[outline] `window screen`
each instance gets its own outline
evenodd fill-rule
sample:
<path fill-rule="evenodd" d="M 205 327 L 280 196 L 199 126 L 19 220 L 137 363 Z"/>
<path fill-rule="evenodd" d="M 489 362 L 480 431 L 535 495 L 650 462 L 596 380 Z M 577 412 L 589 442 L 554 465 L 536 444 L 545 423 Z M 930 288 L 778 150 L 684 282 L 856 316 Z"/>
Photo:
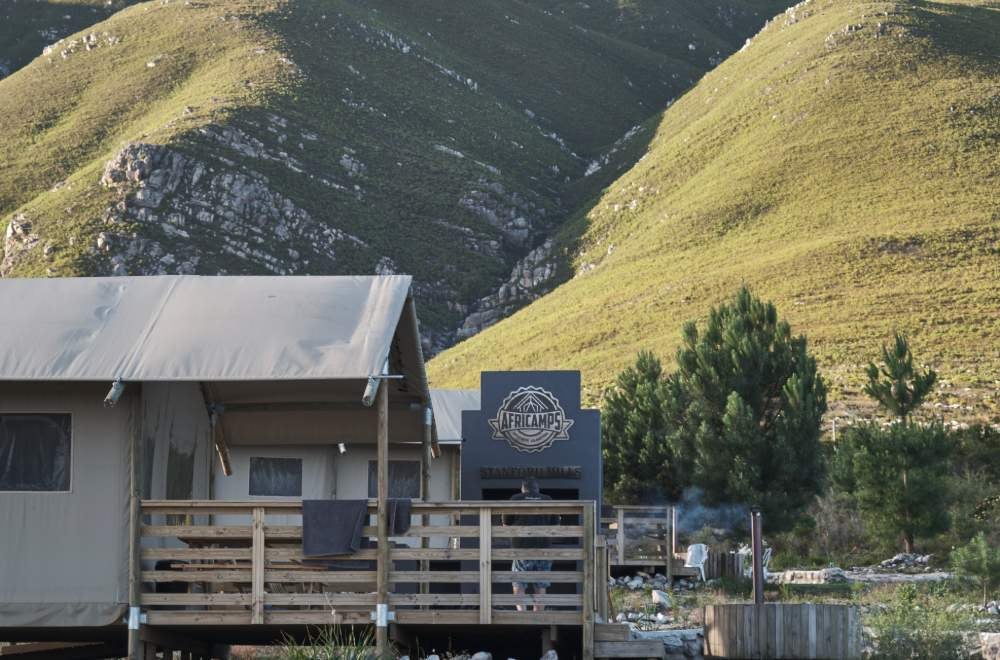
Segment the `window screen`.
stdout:
<path fill-rule="evenodd" d="M 249 496 L 287 496 L 300 497 L 302 493 L 302 460 L 293 458 L 250 457 L 249 484 Z"/>
<path fill-rule="evenodd" d="M 389 498 L 402 498 L 419 499 L 421 495 L 420 490 L 420 463 L 416 461 L 389 461 Z M 368 498 L 377 498 L 377 488 L 378 480 L 377 461 L 369 461 L 368 478 Z"/>
<path fill-rule="evenodd" d="M 71 414 L 14 414 L 0 414 L 0 491 L 68 491 L 70 487 L 71 461 Z"/>

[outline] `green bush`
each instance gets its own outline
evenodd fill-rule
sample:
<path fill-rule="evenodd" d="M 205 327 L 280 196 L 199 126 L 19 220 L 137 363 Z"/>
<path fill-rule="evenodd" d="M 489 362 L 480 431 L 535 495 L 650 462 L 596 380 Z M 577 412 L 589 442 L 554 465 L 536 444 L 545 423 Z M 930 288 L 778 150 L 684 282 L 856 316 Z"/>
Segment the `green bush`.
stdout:
<path fill-rule="evenodd" d="M 985 534 L 980 533 L 967 545 L 957 549 L 952 553 L 951 559 L 956 572 L 960 575 L 973 578 L 977 581 L 982 590 L 983 604 L 986 605 L 991 591 L 1000 587 L 1000 549 L 988 542 Z"/>
<path fill-rule="evenodd" d="M 871 657 L 883 660 L 939 660 L 968 658 L 968 637 L 973 631 L 971 617 L 960 609 L 950 608 L 928 591 L 917 589 L 913 584 L 906 584 L 899 588 L 892 600 L 876 609 L 866 622 L 871 631 L 871 641 L 874 651 Z"/>

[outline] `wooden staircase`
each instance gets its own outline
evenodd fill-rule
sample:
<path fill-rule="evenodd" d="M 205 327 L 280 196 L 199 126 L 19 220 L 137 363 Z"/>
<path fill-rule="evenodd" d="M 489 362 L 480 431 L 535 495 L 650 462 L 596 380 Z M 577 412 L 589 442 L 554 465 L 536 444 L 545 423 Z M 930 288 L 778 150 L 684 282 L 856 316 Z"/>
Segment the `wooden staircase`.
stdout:
<path fill-rule="evenodd" d="M 594 640 L 594 658 L 651 658 L 662 659 L 666 656 L 665 647 L 662 641 L 655 639 L 633 639 L 631 630 L 628 625 L 615 623 L 596 623 L 595 627 Z"/>

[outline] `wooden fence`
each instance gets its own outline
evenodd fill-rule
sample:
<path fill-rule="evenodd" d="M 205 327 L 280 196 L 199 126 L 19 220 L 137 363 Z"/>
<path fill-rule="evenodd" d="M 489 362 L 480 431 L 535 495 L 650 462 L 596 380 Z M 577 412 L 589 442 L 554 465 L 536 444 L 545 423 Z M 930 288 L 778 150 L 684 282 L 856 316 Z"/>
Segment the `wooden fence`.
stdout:
<path fill-rule="evenodd" d="M 605 537 L 610 556 L 610 565 L 615 566 L 665 566 L 669 572 L 674 559 L 673 552 L 673 508 L 668 506 L 620 506 L 605 506 L 602 511 L 601 524 L 601 534 Z"/>
<path fill-rule="evenodd" d="M 375 503 L 369 502 L 369 524 L 363 528 L 364 547 L 352 556 L 316 562 L 302 557 L 301 501 L 142 501 L 140 601 L 149 625 L 311 625 L 328 623 L 369 624 L 375 607 L 377 571 Z M 545 502 L 412 502 L 413 520 L 421 520 L 401 536 L 393 536 L 389 552 L 389 606 L 398 624 L 486 624 L 581 625 L 591 630 L 596 601 L 606 583 L 595 578 L 604 569 L 595 550 L 595 516 L 592 502 Z M 512 559 L 553 560 L 552 570 L 531 573 L 531 579 L 553 583 L 545 595 L 513 595 L 510 584 L 524 575 L 510 570 Z M 558 524 L 510 526 L 502 523 L 503 514 L 558 516 Z M 513 548 L 514 538 L 546 538 L 545 548 Z M 529 611 L 538 604 L 542 612 Z"/>
<path fill-rule="evenodd" d="M 852 659 L 861 658 L 861 629 L 858 608 L 846 605 L 787 604 L 768 603 L 763 605 L 745 604 L 727 604 L 704 607 L 705 639 L 705 656 L 724 658 L 766 658 L 773 659 L 796 658 Z"/>

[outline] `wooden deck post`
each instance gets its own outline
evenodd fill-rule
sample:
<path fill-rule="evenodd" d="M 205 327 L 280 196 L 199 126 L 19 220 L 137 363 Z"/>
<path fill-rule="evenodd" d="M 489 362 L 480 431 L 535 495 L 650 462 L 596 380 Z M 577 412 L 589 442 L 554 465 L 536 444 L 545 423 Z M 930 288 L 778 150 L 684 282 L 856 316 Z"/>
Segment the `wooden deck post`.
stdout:
<path fill-rule="evenodd" d="M 376 618 L 376 651 L 379 657 L 386 657 L 389 651 L 388 640 L 388 580 L 390 557 L 388 531 L 388 514 L 387 505 L 389 478 L 388 445 L 388 383 L 383 380 L 378 383 L 376 403 L 377 409 L 377 559 L 376 575 L 377 590 L 375 620 Z"/>
<path fill-rule="evenodd" d="M 491 551 L 492 541 L 492 513 L 490 507 L 481 507 L 479 512 L 479 624 L 490 624 L 492 620 L 492 555 Z"/>
<path fill-rule="evenodd" d="M 673 577 L 672 566 L 674 554 L 674 507 L 667 507 L 664 513 L 665 537 L 665 542 L 668 546 L 665 548 L 666 562 L 666 575 L 669 581 Z"/>
<path fill-rule="evenodd" d="M 582 598 L 582 660 L 594 660 L 594 614 L 595 576 L 595 547 L 596 543 L 595 524 L 595 506 L 593 502 L 583 504 L 583 536 L 582 540 L 583 552 L 583 568 L 584 580 Z"/>
<path fill-rule="evenodd" d="M 618 563 L 622 565 L 626 564 L 625 549 L 625 513 L 624 508 L 619 506 L 620 507 L 616 507 L 617 519 L 617 543 Z"/>
<path fill-rule="evenodd" d="M 676 507 L 672 506 L 670 507 L 671 519 L 671 549 L 670 553 L 672 558 L 677 551 L 677 511 Z"/>
<path fill-rule="evenodd" d="M 263 507 L 255 507 L 252 512 L 251 579 L 251 624 L 264 624 L 264 587 L 265 555 L 264 516 L 265 511 Z"/>
<path fill-rule="evenodd" d="M 140 612 L 141 572 L 140 555 L 141 496 L 142 434 L 142 411 L 143 401 L 140 387 L 136 384 L 130 408 L 130 441 L 129 462 L 130 476 L 128 570 L 129 606 L 127 651 L 129 660 L 139 660 L 144 652 L 144 646 L 140 638 L 141 617 Z"/>
<path fill-rule="evenodd" d="M 597 569 L 595 578 L 596 602 L 597 613 L 605 624 L 609 621 L 609 608 L 608 587 L 607 582 L 610 575 L 609 560 L 607 542 L 605 538 L 602 534 L 596 534 L 595 538 L 596 546 L 596 553 Z"/>
<path fill-rule="evenodd" d="M 429 485 L 430 479 L 430 464 L 432 457 L 432 445 L 433 413 L 429 403 L 425 401 L 424 412 L 424 421 L 421 460 L 421 499 L 425 502 L 430 501 Z M 429 583 L 421 580 L 419 590 L 421 594 L 429 593 Z M 420 563 L 420 570 L 425 572 L 429 570 L 429 561 L 423 558 Z M 429 538 L 425 535 L 421 535 L 421 548 L 429 548 Z M 430 523 L 429 517 L 426 513 L 421 516 L 421 525 L 427 527 Z"/>

